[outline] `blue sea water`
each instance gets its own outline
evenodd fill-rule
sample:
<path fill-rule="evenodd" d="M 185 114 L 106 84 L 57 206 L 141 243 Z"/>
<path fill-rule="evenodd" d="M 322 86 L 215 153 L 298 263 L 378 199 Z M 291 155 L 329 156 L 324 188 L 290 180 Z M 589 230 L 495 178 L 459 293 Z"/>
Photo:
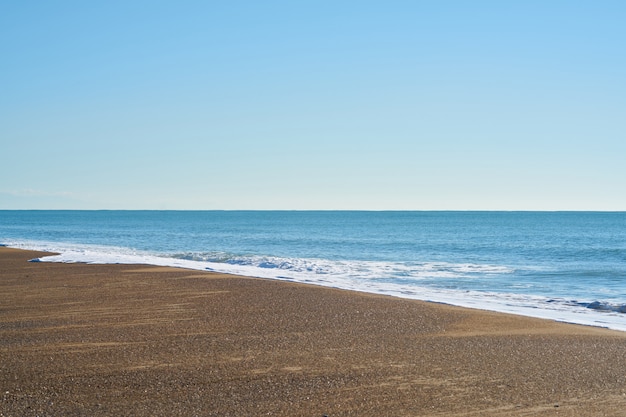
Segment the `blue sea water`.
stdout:
<path fill-rule="evenodd" d="M 438 302 L 612 328 L 626 331 L 626 212 L 412 212 L 307 211 L 0 211 L 0 244 L 21 248 L 52 251 L 60 254 L 39 261 L 110 263 L 145 263 L 233 273 L 257 277 L 287 280 Z"/>

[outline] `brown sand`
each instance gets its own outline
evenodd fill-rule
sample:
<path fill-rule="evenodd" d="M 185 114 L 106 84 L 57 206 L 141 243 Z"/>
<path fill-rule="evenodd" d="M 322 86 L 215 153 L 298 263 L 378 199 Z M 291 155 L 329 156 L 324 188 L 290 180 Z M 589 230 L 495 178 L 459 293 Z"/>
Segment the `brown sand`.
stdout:
<path fill-rule="evenodd" d="M 44 254 L 0 247 L 0 416 L 347 416 L 626 416 L 626 333 L 434 304 L 290 283 L 152 266 L 31 263 L 25 261 Z"/>

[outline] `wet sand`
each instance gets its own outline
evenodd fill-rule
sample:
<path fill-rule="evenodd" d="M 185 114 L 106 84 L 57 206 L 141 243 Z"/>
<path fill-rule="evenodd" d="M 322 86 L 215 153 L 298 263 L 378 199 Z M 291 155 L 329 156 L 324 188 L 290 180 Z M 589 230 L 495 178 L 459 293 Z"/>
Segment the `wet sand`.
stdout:
<path fill-rule="evenodd" d="M 376 416 L 626 416 L 626 332 L 621 332 L 395 298 L 291 283 L 144 265 L 93 265 L 26 262 L 44 254 L 0 247 L 0 416 Z"/>

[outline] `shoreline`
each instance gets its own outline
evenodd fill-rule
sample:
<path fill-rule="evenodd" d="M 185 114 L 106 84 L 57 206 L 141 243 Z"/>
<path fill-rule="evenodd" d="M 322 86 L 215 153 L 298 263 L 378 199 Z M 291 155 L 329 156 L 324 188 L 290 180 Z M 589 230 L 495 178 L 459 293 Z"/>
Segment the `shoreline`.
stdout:
<path fill-rule="evenodd" d="M 626 344 L 625 332 L 448 305 L 306 284 L 148 265 L 32 263 L 26 261 L 46 253 L 0 247 L 0 389 L 0 415 L 44 414 L 49 415 L 282 415 L 286 416 L 405 415 L 513 416 L 517 415 L 618 416 L 626 407 L 626 365 L 623 360 Z"/>
<path fill-rule="evenodd" d="M 99 252 L 99 248 L 85 252 L 54 246 L 43 245 L 23 246 L 9 246 L 19 249 L 47 252 L 40 262 L 56 262 L 98 264 L 146 264 L 164 267 L 182 268 L 204 272 L 208 271 L 233 275 L 307 284 L 371 294 L 385 295 L 405 299 L 437 303 L 461 307 L 550 320 L 558 322 L 597 327 L 626 332 L 626 304 L 610 304 L 597 298 L 591 298 L 587 301 L 579 301 L 573 298 L 563 298 L 510 293 L 505 294 L 470 291 L 459 291 L 431 288 L 421 288 L 394 286 L 387 283 L 377 286 L 370 283 L 366 286 L 357 281 L 346 280 L 341 274 L 333 278 L 284 273 L 279 269 L 269 268 L 259 268 L 253 265 L 230 264 L 180 258 L 161 257 L 153 254 Z"/>

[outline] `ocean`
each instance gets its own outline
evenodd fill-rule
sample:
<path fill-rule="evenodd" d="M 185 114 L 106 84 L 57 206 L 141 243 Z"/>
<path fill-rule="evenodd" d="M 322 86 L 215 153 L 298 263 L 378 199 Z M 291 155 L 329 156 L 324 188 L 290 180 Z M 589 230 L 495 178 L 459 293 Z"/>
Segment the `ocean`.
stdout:
<path fill-rule="evenodd" d="M 359 211 L 43 211 L 1 210 L 0 215 L 0 244 L 12 247 L 56 252 L 60 254 L 33 260 L 47 262 L 138 263 L 171 266 L 306 283 L 550 319 L 626 331 L 626 212 L 493 212 L 397 211 L 381 212 Z"/>

